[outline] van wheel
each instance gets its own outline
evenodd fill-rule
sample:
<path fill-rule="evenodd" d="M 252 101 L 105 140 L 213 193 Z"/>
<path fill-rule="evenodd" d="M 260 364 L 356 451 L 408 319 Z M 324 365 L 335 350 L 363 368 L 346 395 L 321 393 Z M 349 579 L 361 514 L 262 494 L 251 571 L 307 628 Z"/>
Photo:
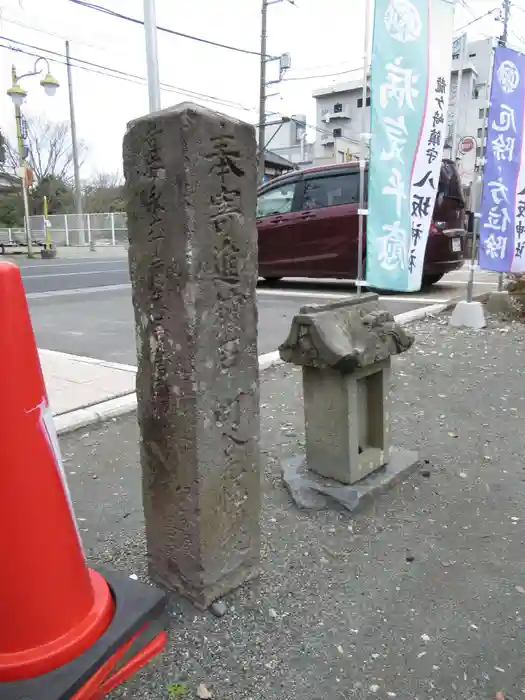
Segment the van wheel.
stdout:
<path fill-rule="evenodd" d="M 423 275 L 422 282 L 422 286 L 425 287 L 429 287 L 435 284 L 441 280 L 443 278 L 444 274 L 426 274 L 428 275 Z"/>
<path fill-rule="evenodd" d="M 275 284 L 281 280 L 283 278 L 281 277 L 264 277 L 265 282 L 269 284 Z"/>

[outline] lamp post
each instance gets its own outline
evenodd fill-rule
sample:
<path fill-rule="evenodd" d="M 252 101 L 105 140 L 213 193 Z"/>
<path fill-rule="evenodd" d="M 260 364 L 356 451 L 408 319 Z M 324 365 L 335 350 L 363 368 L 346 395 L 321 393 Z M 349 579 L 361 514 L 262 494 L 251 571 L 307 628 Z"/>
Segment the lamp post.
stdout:
<path fill-rule="evenodd" d="M 15 65 L 12 66 L 12 86 L 6 91 L 14 104 L 16 125 L 17 143 L 17 147 L 19 159 L 19 176 L 21 176 L 24 208 L 25 230 L 26 239 L 28 250 L 28 257 L 32 258 L 32 245 L 29 215 L 28 184 L 26 160 L 26 156 L 24 144 L 22 118 L 21 111 L 21 107 L 24 101 L 27 96 L 27 92 L 20 86 L 20 81 L 27 77 L 40 75 L 44 69 L 38 67 L 41 62 L 45 63 L 47 72 L 40 82 L 45 91 L 48 96 L 53 96 L 59 86 L 58 82 L 52 75 L 50 71 L 49 63 L 46 58 L 38 57 L 35 62 L 33 71 L 21 75 L 17 75 Z"/>

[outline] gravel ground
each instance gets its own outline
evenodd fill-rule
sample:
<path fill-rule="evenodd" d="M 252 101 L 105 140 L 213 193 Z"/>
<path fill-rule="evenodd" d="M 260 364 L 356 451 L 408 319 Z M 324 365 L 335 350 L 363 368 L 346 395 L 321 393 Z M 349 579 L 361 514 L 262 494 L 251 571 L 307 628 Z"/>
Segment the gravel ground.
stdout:
<path fill-rule="evenodd" d="M 180 599 L 172 599 L 170 642 L 165 654 L 110 697 L 155 700 L 198 697 L 198 684 L 204 684 L 214 700 L 336 700 L 348 698 L 392 698 L 426 700 L 501 698 L 512 700 L 525 696 L 523 609 L 525 601 L 524 527 L 525 472 L 524 455 L 525 326 L 490 319 L 488 328 L 478 332 L 450 329 L 444 316 L 413 325 L 418 340 L 412 350 L 394 361 L 394 440 L 400 446 L 421 451 L 421 469 L 396 489 L 382 495 L 372 507 L 353 516 L 339 512 L 301 512 L 294 507 L 280 481 L 279 461 L 301 450 L 304 443 L 299 371 L 283 366 L 264 372 L 262 378 L 263 572 L 259 580 L 227 597 L 228 613 L 221 619 L 197 611 Z M 146 577 L 135 418 L 127 417 L 90 431 L 81 431 L 62 438 L 62 447 L 82 535 L 91 561 Z"/>

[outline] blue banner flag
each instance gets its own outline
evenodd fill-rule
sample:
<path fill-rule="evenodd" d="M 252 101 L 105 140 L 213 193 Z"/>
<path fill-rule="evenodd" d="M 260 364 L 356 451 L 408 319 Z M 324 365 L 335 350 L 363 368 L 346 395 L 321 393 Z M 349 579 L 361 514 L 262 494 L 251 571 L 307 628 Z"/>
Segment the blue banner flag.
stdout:
<path fill-rule="evenodd" d="M 499 272 L 525 272 L 525 168 L 524 143 L 525 55 L 505 47 L 500 47 L 495 50 L 492 78 L 482 200 L 480 215 L 480 232 L 479 263 L 482 268 Z"/>
<path fill-rule="evenodd" d="M 371 79 L 371 144 L 367 228 L 366 280 L 372 287 L 402 291 L 420 290 L 426 245 L 438 187 L 447 116 L 450 82 L 451 53 L 443 47 L 451 46 L 455 0 L 375 0 Z"/>

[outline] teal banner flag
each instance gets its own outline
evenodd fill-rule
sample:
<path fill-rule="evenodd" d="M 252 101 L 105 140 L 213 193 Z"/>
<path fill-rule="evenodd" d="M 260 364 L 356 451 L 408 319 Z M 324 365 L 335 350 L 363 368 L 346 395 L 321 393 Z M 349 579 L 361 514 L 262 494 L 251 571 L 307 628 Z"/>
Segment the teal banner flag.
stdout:
<path fill-rule="evenodd" d="M 415 291 L 420 289 L 427 241 L 436 197 L 446 130 L 452 56 L 449 48 L 452 38 L 455 0 L 375 0 L 371 71 L 371 144 L 368 194 L 366 281 L 370 286 L 397 291 Z"/>

